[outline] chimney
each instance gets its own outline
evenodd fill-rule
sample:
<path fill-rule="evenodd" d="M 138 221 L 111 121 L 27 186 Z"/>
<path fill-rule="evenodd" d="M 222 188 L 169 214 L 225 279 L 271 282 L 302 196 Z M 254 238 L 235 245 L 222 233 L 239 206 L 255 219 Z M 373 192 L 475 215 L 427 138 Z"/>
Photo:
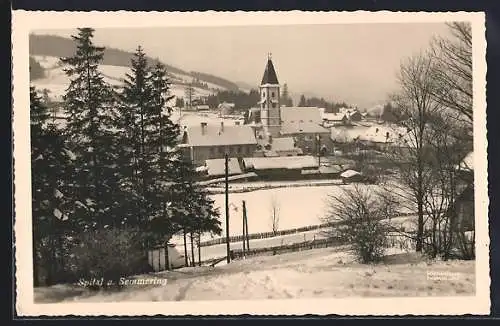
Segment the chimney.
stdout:
<path fill-rule="evenodd" d="M 201 122 L 201 129 L 202 135 L 205 135 L 206 134 L 207 124 L 206 122 Z"/>
<path fill-rule="evenodd" d="M 220 126 L 221 126 L 220 131 L 223 132 L 224 132 L 224 123 L 225 122 L 221 121 Z"/>

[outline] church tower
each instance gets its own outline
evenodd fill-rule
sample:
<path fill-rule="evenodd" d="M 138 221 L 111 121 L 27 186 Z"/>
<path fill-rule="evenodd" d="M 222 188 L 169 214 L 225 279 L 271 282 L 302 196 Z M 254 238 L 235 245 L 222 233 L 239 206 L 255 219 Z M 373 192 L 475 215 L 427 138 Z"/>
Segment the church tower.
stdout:
<path fill-rule="evenodd" d="M 271 57 L 269 53 L 267 63 L 261 83 L 260 88 L 260 95 L 261 99 L 259 103 L 260 107 L 262 124 L 265 132 L 273 137 L 278 137 L 281 127 L 280 100 L 280 87 Z"/>

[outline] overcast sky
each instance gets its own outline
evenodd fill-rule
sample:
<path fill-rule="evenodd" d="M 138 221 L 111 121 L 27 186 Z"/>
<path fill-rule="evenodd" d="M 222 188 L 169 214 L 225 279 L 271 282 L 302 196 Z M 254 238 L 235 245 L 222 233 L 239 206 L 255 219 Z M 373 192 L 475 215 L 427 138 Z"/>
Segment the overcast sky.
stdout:
<path fill-rule="evenodd" d="M 175 27 L 132 29 L 97 29 L 95 33 L 95 44 L 133 51 L 140 43 L 149 56 L 156 57 L 167 63 L 188 71 L 194 70 L 209 73 L 235 81 L 241 81 L 256 86 L 260 83 L 267 59 L 267 53 L 271 51 L 280 84 L 287 83 L 290 91 L 297 94 L 304 92 L 313 93 L 331 100 L 344 101 L 364 107 L 369 107 L 385 100 L 388 92 L 392 91 L 396 86 L 395 76 L 402 59 L 426 48 L 434 35 L 443 35 L 447 33 L 445 24 L 402 24 L 352 24 L 273 26 L 199 27 Z M 33 33 L 70 36 L 75 30 L 35 31 Z"/>

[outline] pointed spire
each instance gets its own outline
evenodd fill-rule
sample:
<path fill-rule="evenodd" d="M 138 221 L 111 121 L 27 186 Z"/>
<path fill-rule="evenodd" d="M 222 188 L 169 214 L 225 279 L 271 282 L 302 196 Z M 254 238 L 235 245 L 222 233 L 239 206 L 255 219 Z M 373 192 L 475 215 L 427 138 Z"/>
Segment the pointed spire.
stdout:
<path fill-rule="evenodd" d="M 261 85 L 268 84 L 280 85 L 279 84 L 276 72 L 274 68 L 274 66 L 272 62 L 271 53 L 268 53 L 268 59 L 264 74 L 262 80 Z"/>

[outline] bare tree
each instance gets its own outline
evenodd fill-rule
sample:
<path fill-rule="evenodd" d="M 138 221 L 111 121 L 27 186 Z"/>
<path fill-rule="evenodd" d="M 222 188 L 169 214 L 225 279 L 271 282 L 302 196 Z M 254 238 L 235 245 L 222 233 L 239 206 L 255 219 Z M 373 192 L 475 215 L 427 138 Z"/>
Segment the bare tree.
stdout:
<path fill-rule="evenodd" d="M 270 206 L 271 214 L 271 223 L 272 233 L 276 235 L 279 229 L 280 211 L 279 203 L 276 197 L 272 197 Z"/>
<path fill-rule="evenodd" d="M 458 122 L 450 111 L 445 110 L 434 116 L 430 125 L 431 131 L 428 136 L 428 143 L 432 151 L 431 163 L 433 180 L 425 199 L 425 209 L 430 221 L 426 239 L 427 251 L 433 258 L 440 254 L 445 260 L 449 258 L 453 248 L 461 247 L 462 243 L 453 243 L 461 240 L 463 231 L 454 211 L 455 203 L 459 195 L 467 186 L 468 182 L 461 179 L 460 163 L 463 158 L 471 149 L 471 144 L 465 141 L 461 135 L 464 129 L 463 123 Z"/>
<path fill-rule="evenodd" d="M 398 202 L 392 194 L 384 191 L 374 192 L 355 184 L 353 187 L 344 188 L 340 194 L 329 195 L 329 210 L 325 218 L 325 222 L 333 225 L 328 234 L 332 237 L 340 238 L 347 243 L 351 245 L 351 250 L 362 263 L 366 263 L 378 261 L 383 257 L 387 243 L 387 236 L 391 229 L 390 224 L 390 219 L 394 214 Z"/>
<path fill-rule="evenodd" d="M 400 146 L 395 146 L 390 153 L 396 158 L 392 161 L 398 161 L 400 177 L 410 193 L 416 205 L 418 218 L 417 222 L 416 243 L 416 251 L 421 252 L 423 248 L 424 232 L 424 211 L 425 200 L 432 180 L 432 176 L 428 163 L 429 149 L 427 143 L 427 136 L 432 118 L 442 107 L 440 103 L 435 101 L 432 95 L 436 87 L 433 78 L 434 61 L 432 56 L 422 53 L 416 56 L 411 57 L 401 64 L 400 72 L 398 78 L 400 89 L 393 97 L 393 101 L 398 109 L 402 126 L 406 128 L 406 132 L 402 139 Z"/>
<path fill-rule="evenodd" d="M 434 99 L 442 105 L 454 111 L 456 115 L 456 119 L 466 122 L 470 133 L 472 130 L 473 112 L 472 65 L 472 32 L 470 23 L 462 22 L 455 22 L 447 24 L 452 35 L 448 37 L 436 37 L 431 44 L 431 54 L 435 62 L 432 72 L 432 77 L 435 82 L 435 86 L 431 92 Z"/>

